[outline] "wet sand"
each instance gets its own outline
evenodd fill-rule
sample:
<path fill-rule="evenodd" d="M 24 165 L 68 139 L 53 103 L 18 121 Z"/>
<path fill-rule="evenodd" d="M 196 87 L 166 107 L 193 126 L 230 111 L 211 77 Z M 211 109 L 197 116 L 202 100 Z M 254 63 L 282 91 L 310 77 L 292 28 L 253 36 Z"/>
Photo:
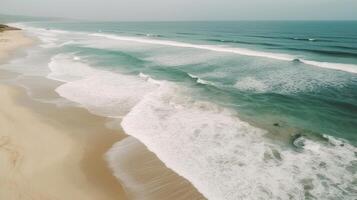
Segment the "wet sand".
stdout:
<path fill-rule="evenodd" d="M 182 177 L 175 173 L 159 160 L 156 155 L 151 152 L 138 140 L 132 137 L 127 137 L 114 145 L 114 146 L 107 154 L 107 158 L 113 171 L 115 176 L 122 182 L 128 196 L 133 199 L 141 199 L 158 200 L 162 199 L 167 200 L 204 200 L 205 198 L 193 187 L 191 183 Z"/>

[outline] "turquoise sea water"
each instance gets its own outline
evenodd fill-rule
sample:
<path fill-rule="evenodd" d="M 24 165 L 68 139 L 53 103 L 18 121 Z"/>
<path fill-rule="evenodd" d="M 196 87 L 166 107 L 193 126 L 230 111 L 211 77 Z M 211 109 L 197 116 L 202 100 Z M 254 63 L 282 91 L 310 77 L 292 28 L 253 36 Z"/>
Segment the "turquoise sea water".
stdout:
<path fill-rule="evenodd" d="M 208 199 L 354 199 L 357 195 L 356 159 L 357 129 L 357 22 L 351 21 L 296 21 L 186 22 L 111 22 L 44 21 L 15 24 L 27 30 L 28 34 L 38 36 L 42 42 L 36 47 L 29 50 L 27 58 L 7 64 L 4 68 L 15 70 L 29 76 L 39 75 L 64 82 L 56 90 L 61 96 L 83 105 L 96 114 L 123 119 L 121 124 L 127 133 L 139 139 L 169 167 L 192 182 Z"/>
<path fill-rule="evenodd" d="M 33 23 L 34 26 L 74 31 L 97 32 L 109 34 L 144 38 L 148 40 L 166 40 L 183 42 L 201 45 L 208 45 L 244 48 L 257 51 L 257 56 L 247 56 L 227 53 L 203 51 L 192 48 L 181 48 L 174 46 L 158 45 L 148 49 L 104 49 L 73 45 L 69 46 L 69 51 L 77 51 L 81 55 L 89 55 L 94 65 L 110 68 L 124 70 L 128 73 L 144 73 L 159 79 L 182 82 L 199 90 L 201 97 L 216 100 L 218 104 L 230 105 L 254 118 L 261 116 L 264 122 L 268 116 L 276 121 L 286 122 L 288 126 L 292 126 L 314 132 L 328 134 L 345 138 L 357 142 L 357 104 L 356 73 L 351 73 L 340 70 L 332 70 L 289 60 L 285 61 L 260 57 L 260 51 L 287 54 L 293 59 L 305 59 L 313 61 L 336 63 L 335 65 L 344 64 L 354 64 L 353 68 L 357 73 L 357 22 L 248 22 L 129 22 L 123 23 L 110 22 L 104 23 L 84 22 Z M 189 73 L 211 83 L 207 84 L 195 83 L 195 78 L 188 76 Z"/>

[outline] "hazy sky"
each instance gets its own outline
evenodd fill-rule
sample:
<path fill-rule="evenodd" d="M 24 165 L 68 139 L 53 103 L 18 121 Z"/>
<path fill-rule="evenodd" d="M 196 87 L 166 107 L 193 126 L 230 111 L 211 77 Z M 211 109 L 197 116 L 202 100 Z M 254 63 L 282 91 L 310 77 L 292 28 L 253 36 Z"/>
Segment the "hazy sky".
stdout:
<path fill-rule="evenodd" d="M 338 20 L 345 19 L 352 19 L 357 20 L 357 0 L 0 0 L 0 13 L 7 14 L 41 16 L 51 16 L 73 18 L 97 20 L 191 20 L 222 20 L 275 19 L 279 20 L 300 19 L 312 19 L 316 20 L 325 19 L 334 19 Z"/>

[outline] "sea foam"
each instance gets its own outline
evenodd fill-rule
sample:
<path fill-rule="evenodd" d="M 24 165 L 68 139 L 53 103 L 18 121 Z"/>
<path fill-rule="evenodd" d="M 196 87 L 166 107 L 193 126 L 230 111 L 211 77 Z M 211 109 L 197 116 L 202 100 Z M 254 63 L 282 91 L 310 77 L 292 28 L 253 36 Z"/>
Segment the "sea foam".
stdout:
<path fill-rule="evenodd" d="M 343 196 L 347 199 L 352 196 L 352 192 L 356 189 L 353 185 L 355 178 L 352 171 L 347 169 L 355 167 L 355 147 L 327 136 L 328 143 L 324 143 L 304 138 L 304 144 L 300 152 L 273 142 L 265 137 L 266 131 L 252 126 L 242 121 L 233 113 L 210 103 L 194 101 L 187 97 L 180 96 L 180 89 L 169 84 L 165 84 L 155 91 L 145 96 L 143 100 L 139 102 L 123 120 L 122 126 L 127 133 L 137 138 L 142 142 L 173 170 L 189 180 L 209 199 L 299 199 L 314 197 L 319 199 L 338 198 Z"/>
<path fill-rule="evenodd" d="M 72 56 L 68 56 L 65 62 L 73 62 L 72 67 L 77 62 L 88 68 L 83 73 L 73 72 L 77 78 L 82 76 L 81 79 L 69 81 L 55 90 L 61 95 L 84 106 L 95 113 L 112 117 L 124 117 L 121 124 L 126 133 L 135 137 L 145 144 L 154 153 L 170 168 L 188 180 L 208 199 L 298 199 L 309 198 L 326 199 L 333 198 L 344 199 L 352 198 L 353 192 L 357 189 L 354 184 L 356 178 L 353 170 L 356 166 L 355 147 L 343 141 L 324 136 L 326 141 L 316 141 L 303 136 L 299 140 L 299 145 L 296 149 L 271 140 L 266 137 L 267 131 L 253 126 L 239 119 L 235 112 L 211 103 L 193 99 L 190 95 L 189 89 L 170 82 L 155 80 L 148 75 L 142 73 L 137 76 L 125 75 L 94 69 L 82 61 L 74 61 Z M 50 68 L 57 73 L 71 73 L 65 68 L 71 66 L 67 64 L 63 69 L 59 66 Z M 113 170 L 122 170 L 115 168 L 115 163 L 111 163 Z M 55 60 L 63 57 L 59 55 Z"/>
<path fill-rule="evenodd" d="M 241 80 L 237 81 L 234 86 L 236 88 L 240 90 L 250 91 L 257 92 L 265 92 L 270 88 L 263 82 L 258 80 L 253 77 L 246 77 Z"/>
<path fill-rule="evenodd" d="M 66 83 L 57 88 L 56 92 L 61 96 L 84 106 L 94 113 L 105 116 L 115 117 L 119 117 L 127 113 L 135 104 L 139 102 L 144 95 L 156 87 L 155 82 L 146 81 L 132 76 L 118 74 L 112 72 L 94 69 L 85 63 L 77 60 L 73 60 L 71 55 L 56 55 L 52 60 L 49 66 L 52 71 L 48 76 L 49 78 L 62 81 Z"/>

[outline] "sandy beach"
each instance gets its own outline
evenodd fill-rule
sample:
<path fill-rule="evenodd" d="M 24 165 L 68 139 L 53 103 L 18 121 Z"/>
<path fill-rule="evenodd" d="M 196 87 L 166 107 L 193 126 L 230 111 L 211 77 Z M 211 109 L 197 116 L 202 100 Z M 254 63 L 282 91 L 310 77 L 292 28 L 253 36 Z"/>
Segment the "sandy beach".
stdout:
<path fill-rule="evenodd" d="M 34 41 L 27 37 L 24 37 L 23 32 L 19 30 L 12 30 L 10 31 L 6 31 L 0 32 L 0 63 L 9 57 L 10 54 L 17 49 L 23 47 L 31 45 L 33 42 Z"/>
<path fill-rule="evenodd" d="M 0 199 L 14 200 L 23 199 L 79 199 L 98 199 L 102 200 L 119 199 L 204 199 L 202 195 L 186 180 L 165 166 L 158 158 L 136 139 L 129 137 L 116 124 L 115 128 L 108 126 L 109 119 L 91 114 L 86 109 L 73 106 L 62 106 L 36 101 L 29 97 L 25 89 L 4 80 L 12 80 L 19 75 L 15 73 L 1 70 L 0 77 Z M 33 40 L 25 36 L 23 32 L 17 30 L 1 32 L 0 37 L 1 44 L 0 49 L 0 62 L 6 62 L 15 50 L 32 44 Z M 53 91 L 60 83 L 37 77 L 21 78 L 16 81 L 23 85 L 36 86 L 37 90 L 33 90 L 32 97 L 41 97 L 42 99 L 60 97 Z M 114 156 L 112 152 L 117 152 Z"/>
<path fill-rule="evenodd" d="M 125 199 L 125 195 L 118 181 L 112 176 L 103 156 L 113 143 L 125 136 L 118 131 L 111 130 L 105 127 L 106 119 L 95 116 L 80 108 L 70 107 L 60 109 L 53 105 L 36 102 L 30 99 L 22 88 L 1 84 L 0 91 L 0 199 Z M 0 33 L 0 55 L 1 61 L 5 61 L 14 50 L 31 44 L 32 40 L 24 36 L 21 31 L 6 31 Z M 3 78 L 9 75 L 1 71 Z"/>

